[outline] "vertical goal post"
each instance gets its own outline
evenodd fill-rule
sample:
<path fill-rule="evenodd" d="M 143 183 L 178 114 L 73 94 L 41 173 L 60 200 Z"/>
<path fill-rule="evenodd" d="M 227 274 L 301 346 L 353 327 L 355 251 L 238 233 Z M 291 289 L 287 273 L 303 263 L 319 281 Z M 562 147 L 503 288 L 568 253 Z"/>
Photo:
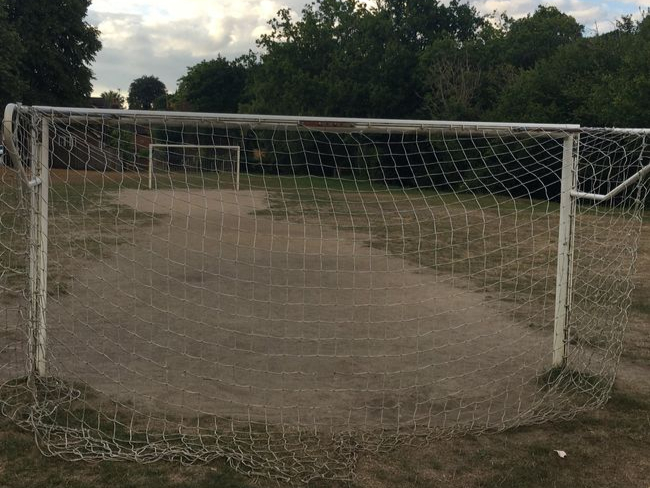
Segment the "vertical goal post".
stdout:
<path fill-rule="evenodd" d="M 241 155 L 241 147 L 237 145 L 203 145 L 181 144 L 173 144 L 153 143 L 149 145 L 148 168 L 148 189 L 153 189 L 154 177 L 154 150 L 157 148 L 182 149 L 196 149 L 200 150 L 203 149 L 226 150 L 235 152 L 234 168 L 235 176 L 234 186 L 237 191 L 240 189 L 240 177 L 241 163 L 240 159 Z M 199 160 L 201 157 L 199 154 Z"/>
<path fill-rule="evenodd" d="M 578 158 L 579 136 L 572 135 L 565 138 L 563 145 L 560 198 L 560 210 L 558 236 L 555 309 L 553 343 L 553 367 L 560 368 L 566 364 L 567 355 L 568 331 L 570 319 L 573 277 L 575 234 L 576 198 L 573 193 L 577 188 Z"/>
<path fill-rule="evenodd" d="M 48 232 L 49 210 L 49 123 L 47 119 L 33 121 L 31 137 L 34 156 L 31 160 L 31 179 L 28 185 L 31 191 L 30 219 L 29 272 L 30 296 L 30 308 L 29 318 L 32 329 L 29 336 L 32 341 L 31 353 L 34 372 L 40 376 L 45 376 L 47 372 L 46 352 L 47 348 L 47 318 L 46 314 L 48 289 Z"/>
<path fill-rule="evenodd" d="M 27 352 L 27 371 L 30 377 L 47 375 L 47 308 L 48 286 L 48 256 L 50 167 L 50 122 L 48 118 L 40 118 L 34 113 L 28 115 L 30 127 L 26 132 L 25 142 L 29 150 L 26 154 L 21 154 L 14 141 L 14 123 L 18 113 L 19 106 L 11 104 L 5 107 L 0 134 L 2 142 L 8 153 L 6 163 L 17 172 L 16 184 L 20 187 L 15 190 L 22 194 L 24 188 L 28 205 L 28 209 L 27 276 L 28 309 Z"/>

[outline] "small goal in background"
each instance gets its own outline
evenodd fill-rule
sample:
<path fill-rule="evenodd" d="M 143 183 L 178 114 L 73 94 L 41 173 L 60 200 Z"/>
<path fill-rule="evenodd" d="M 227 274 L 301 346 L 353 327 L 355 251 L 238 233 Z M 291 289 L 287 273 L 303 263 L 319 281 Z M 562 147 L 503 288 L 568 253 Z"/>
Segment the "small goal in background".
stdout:
<path fill-rule="evenodd" d="M 156 173 L 161 172 L 165 173 L 174 172 L 207 173 L 220 173 L 232 175 L 234 189 L 239 190 L 240 172 L 240 146 L 176 144 L 149 144 L 148 175 L 148 188 L 152 190 L 154 186 Z"/>

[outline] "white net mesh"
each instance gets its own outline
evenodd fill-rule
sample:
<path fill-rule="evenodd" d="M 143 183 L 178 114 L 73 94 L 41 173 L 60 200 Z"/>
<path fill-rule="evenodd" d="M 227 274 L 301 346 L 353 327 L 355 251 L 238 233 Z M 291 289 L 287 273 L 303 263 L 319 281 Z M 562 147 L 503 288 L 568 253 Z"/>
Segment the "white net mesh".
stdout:
<path fill-rule="evenodd" d="M 0 168 L 0 288 L 3 311 L 0 317 L 0 404 L 4 413 L 36 431 L 41 450 L 74 459 L 117 458 L 149 462 L 165 458 L 192 462 L 224 457 L 240 471 L 299 482 L 320 478 L 348 479 L 358 453 L 463 432 L 480 432 L 568 417 L 603 403 L 609 394 L 621 348 L 646 188 L 641 178 L 606 203 L 579 199 L 575 208 L 573 260 L 563 363 L 553 368 L 561 171 L 565 144 L 571 139 L 580 192 L 606 193 L 648 163 L 644 134 L 610 130 L 400 124 L 396 121 L 354 123 L 282 119 L 21 108 L 12 123 L 13 167 Z M 43 187 L 35 181 L 45 126 L 48 147 L 47 298 L 44 320 L 35 316 L 33 300 L 40 283 L 29 264 L 34 242 L 35 199 Z M 151 144 L 220 146 L 230 169 L 213 171 L 190 165 L 186 156 L 171 166 L 170 149 L 155 147 L 151 190 L 149 149 Z M 45 324 L 48 338 L 41 345 L 37 329 Z M 240 162 L 238 191 L 233 161 Z"/>

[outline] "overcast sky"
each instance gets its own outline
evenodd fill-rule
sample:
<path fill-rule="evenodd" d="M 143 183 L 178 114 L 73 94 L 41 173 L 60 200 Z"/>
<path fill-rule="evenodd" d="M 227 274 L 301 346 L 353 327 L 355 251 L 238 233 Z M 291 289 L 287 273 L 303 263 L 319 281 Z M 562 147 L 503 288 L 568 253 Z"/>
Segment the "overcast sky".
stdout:
<path fill-rule="evenodd" d="M 211 59 L 220 54 L 231 59 L 256 48 L 255 41 L 260 34 L 268 30 L 267 22 L 280 8 L 288 7 L 299 13 L 307 0 L 93 0 L 88 21 L 100 29 L 103 46 L 93 66 L 96 78 L 94 85 L 94 94 L 111 89 L 126 93 L 132 80 L 143 75 L 159 76 L 171 93 L 176 90 L 177 81 L 188 68 L 204 59 Z M 638 14 L 641 8 L 650 7 L 650 0 L 599 2 L 588 0 L 553 0 L 542 3 L 557 6 L 561 11 L 571 14 L 591 32 L 597 29 L 602 32 L 612 29 L 617 18 L 624 14 Z M 540 0 L 470 0 L 482 12 L 505 12 L 511 16 L 518 17 L 534 11 Z"/>

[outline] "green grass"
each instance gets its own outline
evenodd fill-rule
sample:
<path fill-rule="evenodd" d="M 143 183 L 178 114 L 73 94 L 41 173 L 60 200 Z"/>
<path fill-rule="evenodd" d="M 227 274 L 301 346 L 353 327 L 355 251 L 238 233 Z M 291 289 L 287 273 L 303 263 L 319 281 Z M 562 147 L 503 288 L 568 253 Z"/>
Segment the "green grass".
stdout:
<path fill-rule="evenodd" d="M 24 265 L 26 260 L 25 256 L 27 248 L 26 239 L 28 228 L 25 219 L 26 213 L 21 211 L 19 194 L 16 188 L 14 178 L 4 172 L 0 172 L 0 304 L 4 303 L 2 298 L 12 298 L 19 294 L 24 278 Z"/>

